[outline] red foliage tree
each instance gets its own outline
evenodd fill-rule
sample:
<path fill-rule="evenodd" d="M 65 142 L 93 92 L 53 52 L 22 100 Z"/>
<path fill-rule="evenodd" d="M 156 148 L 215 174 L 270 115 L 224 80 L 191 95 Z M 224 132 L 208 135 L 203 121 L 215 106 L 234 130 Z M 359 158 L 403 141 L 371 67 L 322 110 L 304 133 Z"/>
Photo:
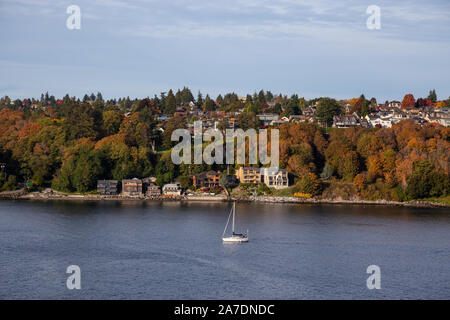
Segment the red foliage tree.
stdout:
<path fill-rule="evenodd" d="M 407 108 L 411 108 L 415 107 L 415 99 L 413 95 L 411 94 L 406 94 L 402 102 L 401 107 L 403 109 Z"/>

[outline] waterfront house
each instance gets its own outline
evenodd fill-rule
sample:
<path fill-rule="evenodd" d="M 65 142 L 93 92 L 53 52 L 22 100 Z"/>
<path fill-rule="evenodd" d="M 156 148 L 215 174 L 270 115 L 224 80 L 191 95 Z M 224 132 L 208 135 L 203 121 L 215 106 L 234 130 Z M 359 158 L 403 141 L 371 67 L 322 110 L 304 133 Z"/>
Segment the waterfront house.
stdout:
<path fill-rule="evenodd" d="M 156 197 L 160 197 L 161 195 L 161 190 L 160 186 L 159 186 L 154 183 L 150 183 L 147 187 L 146 196 L 153 198 Z"/>
<path fill-rule="evenodd" d="M 143 185 L 142 180 L 135 178 L 131 179 L 126 179 L 122 180 L 122 194 L 125 196 L 138 196 L 142 195 L 143 187 Z"/>
<path fill-rule="evenodd" d="M 163 194 L 166 196 L 180 196 L 182 192 L 182 190 L 180 184 L 176 183 L 173 183 L 169 184 L 165 184 L 163 187 Z"/>
<path fill-rule="evenodd" d="M 117 180 L 98 180 L 97 183 L 97 190 L 100 195 L 116 195 L 118 194 L 119 184 Z"/>
<path fill-rule="evenodd" d="M 236 177 L 239 179 L 240 183 L 257 184 L 261 183 L 261 172 L 260 168 L 250 167 L 240 167 L 236 172 Z"/>
<path fill-rule="evenodd" d="M 268 168 L 262 168 L 261 171 L 262 178 L 264 182 L 267 186 L 271 188 L 280 189 L 287 188 L 289 185 L 288 173 L 286 170 L 277 168 L 278 167 L 272 167 Z"/>
<path fill-rule="evenodd" d="M 219 185 L 220 175 L 218 172 L 211 170 L 209 171 L 200 173 L 192 176 L 192 181 L 195 188 L 209 188 L 214 187 Z"/>

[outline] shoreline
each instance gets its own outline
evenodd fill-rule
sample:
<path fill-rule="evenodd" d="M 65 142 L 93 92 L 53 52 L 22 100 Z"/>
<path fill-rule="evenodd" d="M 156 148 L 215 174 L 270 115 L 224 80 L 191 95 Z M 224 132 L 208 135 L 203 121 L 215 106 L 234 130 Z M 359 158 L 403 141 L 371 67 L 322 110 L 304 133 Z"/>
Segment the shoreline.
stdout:
<path fill-rule="evenodd" d="M 271 203 L 284 203 L 297 204 L 320 205 L 324 204 L 329 205 L 359 205 L 382 206 L 412 207 L 421 208 L 450 208 L 450 205 L 442 203 L 436 202 L 415 200 L 404 202 L 381 200 L 372 201 L 368 200 L 321 199 L 310 199 L 291 197 L 259 196 L 261 197 L 234 197 L 228 198 L 224 196 L 205 196 L 201 195 L 172 197 L 163 197 L 165 196 L 151 198 L 147 197 L 112 196 L 94 195 L 72 194 L 54 193 L 56 194 L 25 193 L 21 190 L 16 193 L 4 194 L 0 194 L 0 200 L 61 200 L 72 201 L 76 200 L 81 201 L 160 201 L 171 202 L 176 201 L 185 202 L 224 202 L 235 201 L 240 202 Z"/>

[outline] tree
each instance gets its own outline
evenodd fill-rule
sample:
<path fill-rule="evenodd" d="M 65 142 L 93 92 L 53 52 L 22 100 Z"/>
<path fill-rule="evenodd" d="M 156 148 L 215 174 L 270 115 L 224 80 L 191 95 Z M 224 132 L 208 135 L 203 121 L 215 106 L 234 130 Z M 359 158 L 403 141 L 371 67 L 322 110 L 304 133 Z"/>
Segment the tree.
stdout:
<path fill-rule="evenodd" d="M 413 95 L 411 94 L 406 94 L 403 99 L 402 104 L 401 102 L 401 107 L 402 109 L 409 108 L 414 108 L 416 103 L 415 104 L 415 99 Z"/>
<path fill-rule="evenodd" d="M 298 187 L 299 187 L 301 192 L 313 195 L 314 196 L 319 195 L 322 191 L 322 185 L 320 181 L 314 173 L 308 173 L 310 174 L 303 175 L 298 183 Z"/>
<path fill-rule="evenodd" d="M 176 129 L 185 128 L 185 119 L 182 117 L 177 115 L 169 119 L 166 126 L 166 129 L 163 134 L 162 137 L 163 146 L 168 149 L 178 142 L 172 142 L 171 139 L 172 134 Z"/>
<path fill-rule="evenodd" d="M 233 188 L 237 187 L 239 183 L 234 175 L 228 175 L 224 172 L 221 176 L 219 181 L 219 185 L 224 189 L 228 197 L 230 196 L 230 193 Z"/>
<path fill-rule="evenodd" d="M 81 139 L 77 144 L 67 150 L 61 169 L 53 181 L 53 187 L 58 190 L 67 192 L 74 191 L 83 193 L 95 188 L 97 181 L 103 172 L 103 167 L 101 162 L 100 155 L 94 148 L 93 143 L 86 139 Z"/>
<path fill-rule="evenodd" d="M 197 96 L 197 100 L 196 103 L 198 108 L 202 108 L 203 104 L 203 100 L 201 92 L 199 91 Z"/>
<path fill-rule="evenodd" d="M 329 163 L 326 163 L 320 176 L 323 180 L 326 180 L 330 179 L 333 175 L 333 169 Z"/>
<path fill-rule="evenodd" d="M 318 103 L 318 106 L 316 111 L 316 115 L 320 121 L 320 122 L 325 123 L 330 126 L 333 122 L 333 116 L 341 114 L 342 111 L 340 106 L 336 101 L 335 99 L 327 98 L 321 98 Z"/>
<path fill-rule="evenodd" d="M 450 108 L 450 97 L 446 100 L 445 105 L 445 107 L 448 108 Z"/>
<path fill-rule="evenodd" d="M 359 99 L 359 101 L 361 104 L 360 114 L 363 118 L 364 117 L 369 113 L 369 108 L 368 104 L 369 104 L 367 100 L 366 100 L 364 95 L 362 94 Z"/>
<path fill-rule="evenodd" d="M 111 110 L 103 112 L 102 116 L 103 120 L 103 129 L 105 133 L 107 136 L 115 134 L 119 132 L 120 126 L 123 120 L 123 116 L 117 111 L 113 110 Z"/>
<path fill-rule="evenodd" d="M 243 112 L 238 115 L 237 122 L 237 126 L 242 129 L 246 130 L 250 128 L 257 129 L 260 127 L 260 122 L 255 113 L 251 112 Z"/>
<path fill-rule="evenodd" d="M 430 90 L 428 97 L 428 99 L 430 99 L 434 104 L 437 100 L 437 95 L 435 89 L 431 90 Z"/>
<path fill-rule="evenodd" d="M 449 190 L 449 176 L 444 174 L 439 174 L 435 169 L 434 165 L 429 160 L 419 160 L 413 163 L 413 171 L 407 180 L 408 185 L 406 191 L 407 194 L 410 199 L 418 199 L 430 197 L 437 197 L 448 194 Z"/>
<path fill-rule="evenodd" d="M 288 116 L 292 115 L 296 115 L 300 114 L 299 104 L 299 100 L 297 95 L 293 94 L 295 95 L 292 95 L 288 103 L 285 108 L 285 115 Z"/>
<path fill-rule="evenodd" d="M 206 95 L 205 100 L 203 104 L 203 109 L 206 111 L 212 111 L 216 110 L 216 106 L 215 102 L 211 99 L 210 99 L 209 95 Z"/>
<path fill-rule="evenodd" d="M 167 97 L 165 99 L 165 104 L 164 113 L 168 115 L 173 115 L 176 110 L 176 99 L 174 95 L 172 90 L 169 90 Z"/>
<path fill-rule="evenodd" d="M 70 140 L 74 140 L 86 137 L 96 137 L 97 133 L 94 128 L 94 119 L 92 116 L 92 110 L 88 104 L 78 104 L 74 102 L 70 102 L 67 106 L 68 108 L 67 115 L 67 119 L 65 125 L 67 135 Z"/>

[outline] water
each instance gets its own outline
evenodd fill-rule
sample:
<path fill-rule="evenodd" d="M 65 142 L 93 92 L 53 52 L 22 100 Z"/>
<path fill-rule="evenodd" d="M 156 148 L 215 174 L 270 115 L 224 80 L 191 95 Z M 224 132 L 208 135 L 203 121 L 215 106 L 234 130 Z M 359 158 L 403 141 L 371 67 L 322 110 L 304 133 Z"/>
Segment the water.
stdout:
<path fill-rule="evenodd" d="M 0 299 L 43 299 L 265 299 L 450 299 L 450 211 L 443 209 L 420 209 L 391 207 L 267 204 L 237 204 L 237 232 L 249 229 L 250 243 L 222 245 L 221 236 L 231 204 L 222 203 L 135 202 L 0 201 Z M 374 264 L 381 268 L 381 290 L 370 290 L 366 288 L 367 267 Z M 78 265 L 81 269 L 81 290 L 68 290 L 66 268 L 70 265 Z"/>

